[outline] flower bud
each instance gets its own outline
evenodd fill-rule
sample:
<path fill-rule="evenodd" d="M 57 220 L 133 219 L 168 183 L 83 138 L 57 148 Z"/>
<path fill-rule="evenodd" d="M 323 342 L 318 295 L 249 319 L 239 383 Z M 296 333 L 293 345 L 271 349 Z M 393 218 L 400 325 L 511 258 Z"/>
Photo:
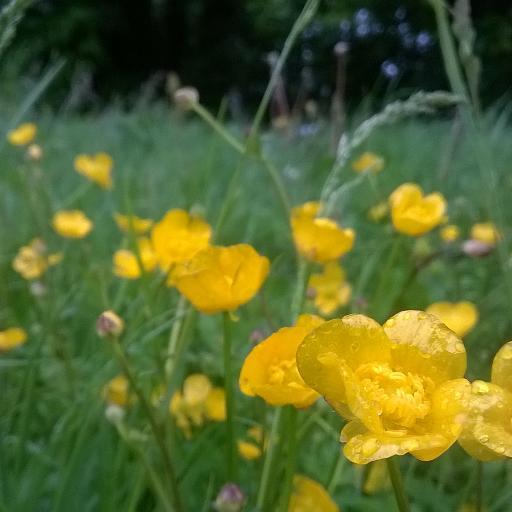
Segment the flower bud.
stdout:
<path fill-rule="evenodd" d="M 120 406 L 116 404 L 109 404 L 105 410 L 105 416 L 108 421 L 113 424 L 116 425 L 122 422 L 124 418 L 125 414 L 125 410 Z"/>
<path fill-rule="evenodd" d="M 474 258 L 484 257 L 490 254 L 493 250 L 493 246 L 481 241 L 477 240 L 466 240 L 462 245 L 462 251 L 468 256 Z"/>
<path fill-rule="evenodd" d="M 116 338 L 120 336 L 124 329 L 124 322 L 116 313 L 111 310 L 105 310 L 98 318 L 96 324 L 96 328 L 97 332 L 100 337 L 105 337 L 112 336 Z"/>
<path fill-rule="evenodd" d="M 38 161 L 42 158 L 43 154 L 43 151 L 40 145 L 36 144 L 31 144 L 27 149 L 27 156 L 29 160 L 34 161 Z"/>
<path fill-rule="evenodd" d="M 196 88 L 190 87 L 183 87 L 176 90 L 174 94 L 174 101 L 177 106 L 178 107 L 183 110 L 190 110 L 194 104 L 199 103 L 199 94 Z"/>
<path fill-rule="evenodd" d="M 234 483 L 226 483 L 221 489 L 214 503 L 214 508 L 219 512 L 241 512 L 244 506 L 246 499 L 244 494 L 240 488 Z"/>
<path fill-rule="evenodd" d="M 347 53 L 349 49 L 349 45 L 343 41 L 339 41 L 334 47 L 334 55 L 339 58 L 343 56 Z"/>

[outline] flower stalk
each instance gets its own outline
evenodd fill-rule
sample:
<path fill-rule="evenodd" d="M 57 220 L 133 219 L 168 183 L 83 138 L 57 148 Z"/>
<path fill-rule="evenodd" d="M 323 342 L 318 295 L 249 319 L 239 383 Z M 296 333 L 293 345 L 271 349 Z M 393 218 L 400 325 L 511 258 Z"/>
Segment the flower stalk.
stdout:
<path fill-rule="evenodd" d="M 391 457 L 386 459 L 388 471 L 394 492 L 397 505 L 400 512 L 410 512 L 409 502 L 404 486 L 401 473 L 397 462 L 396 457 Z"/>

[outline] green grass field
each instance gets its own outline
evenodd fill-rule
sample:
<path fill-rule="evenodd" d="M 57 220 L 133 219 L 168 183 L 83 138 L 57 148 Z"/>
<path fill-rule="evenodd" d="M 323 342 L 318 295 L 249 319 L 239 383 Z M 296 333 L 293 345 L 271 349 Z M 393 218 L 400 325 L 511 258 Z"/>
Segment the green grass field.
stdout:
<path fill-rule="evenodd" d="M 215 244 L 249 243 L 271 260 L 271 272 L 260 294 L 238 311 L 233 327 L 234 362 L 236 375 L 251 346 L 251 332 L 258 330 L 266 334 L 289 323 L 289 309 L 296 278 L 296 262 L 288 225 L 265 170 L 255 157 L 238 155 L 202 123 L 162 105 L 126 114 L 115 110 L 96 115 L 67 118 L 34 115 L 44 156 L 38 163 L 28 162 L 22 149 L 4 145 L 0 161 L 0 327 L 22 326 L 29 334 L 26 345 L 0 355 L 0 511 L 134 511 L 167 510 L 154 489 L 145 460 L 162 480 L 161 459 L 140 403 L 130 405 L 124 420 L 126 441 L 106 418 L 102 387 L 120 372 L 109 341 L 97 337 L 95 320 L 104 309 L 114 309 L 127 323 L 122 341 L 139 384 L 147 396 L 162 382 L 165 350 L 177 316 L 178 292 L 164 286 L 158 273 L 128 283 L 112 273 L 112 254 L 131 243 L 113 222 L 113 212 L 131 213 L 157 220 L 171 207 L 198 211 L 214 228 Z M 512 214 L 509 200 L 511 151 L 508 109 L 495 110 L 485 119 L 486 139 L 498 174 L 484 173 L 476 166 L 473 140 L 464 131 L 454 142 L 451 116 L 411 119 L 375 132 L 358 152 L 369 149 L 385 158 L 385 169 L 372 179 L 364 179 L 337 200 L 334 217 L 357 232 L 356 246 L 342 261 L 353 290 L 352 301 L 335 315 L 360 312 L 381 320 L 402 309 L 423 309 L 436 300 L 473 301 L 481 314 L 476 327 L 464 340 L 468 353 L 468 379 L 488 379 L 493 355 L 510 336 L 510 261 L 506 246 Z M 297 471 L 321 482 L 344 512 L 394 510 L 394 499 L 389 486 L 371 495 L 360 491 L 368 472 L 342 458 L 338 438 L 343 421 L 322 400 L 298 415 Z M 465 240 L 473 223 L 499 218 L 503 246 L 480 260 L 463 256 L 458 247 L 445 250 L 437 229 L 419 239 L 397 236 L 388 218 L 378 224 L 368 219 L 368 208 L 386 199 L 400 183 L 414 181 L 427 191 L 440 191 L 447 197 L 449 220 L 460 227 Z M 185 511 L 207 511 L 226 478 L 224 463 L 225 431 L 223 423 L 208 423 L 187 440 L 166 414 L 166 439 L 175 465 Z M 434 462 L 422 463 L 407 455 L 399 460 L 413 511 L 453 511 L 474 502 L 479 473 L 475 462 L 456 445 Z M 268 131 L 261 139 L 264 152 L 277 168 L 293 205 L 317 199 L 333 161 L 327 122 L 316 135 L 302 139 Z M 216 385 L 223 385 L 221 316 L 186 313 L 186 346 L 172 380 L 175 390 L 190 373 L 206 373 Z M 33 287 L 13 270 L 11 263 L 20 247 L 41 236 L 51 252 L 63 251 L 63 260 L 40 279 L 45 293 L 35 296 Z M 506 512 L 512 499 L 510 461 L 485 463 L 483 486 L 485 511 Z M 113 191 L 104 191 L 72 170 L 75 154 L 105 151 L 114 158 Z M 61 208 L 80 208 L 94 221 L 94 230 L 83 241 L 59 238 L 49 225 L 52 214 Z M 273 410 L 260 399 L 243 396 L 237 389 L 236 437 L 240 438 L 251 424 L 261 424 L 268 433 Z M 238 482 L 248 497 L 247 510 L 254 510 L 264 460 L 241 461 Z M 415 274 L 410 269 L 441 249 L 440 255 Z M 356 179 L 349 165 L 343 171 L 342 182 Z M 315 311 L 310 301 L 306 301 L 305 311 Z"/>

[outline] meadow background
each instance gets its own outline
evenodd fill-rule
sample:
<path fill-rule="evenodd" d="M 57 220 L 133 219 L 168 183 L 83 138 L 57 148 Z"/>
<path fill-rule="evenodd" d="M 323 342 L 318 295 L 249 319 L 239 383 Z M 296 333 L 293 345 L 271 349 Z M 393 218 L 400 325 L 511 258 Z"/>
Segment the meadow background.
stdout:
<path fill-rule="evenodd" d="M 162 358 L 176 315 L 178 295 L 155 278 L 126 282 L 112 274 L 112 254 L 130 243 L 114 224 L 113 213 L 121 211 L 159 220 L 170 207 L 198 211 L 213 227 L 217 244 L 249 243 L 271 260 L 271 273 L 260 295 L 240 310 L 233 328 L 236 374 L 254 341 L 254 333 L 267 335 L 288 322 L 297 264 L 287 223 L 261 161 L 250 154 L 240 156 L 196 116 L 175 107 L 164 89 L 167 71 L 175 71 L 185 83 L 197 87 L 206 104 L 231 134 L 244 141 L 251 115 L 269 77 L 262 53 L 279 49 L 303 3 L 299 2 L 245 2 L 215 6 L 214 13 L 237 11 L 239 16 L 204 33 L 198 20 L 212 12 L 204 1 L 182 3 L 146 2 L 132 9 L 160 22 L 162 38 L 145 47 L 143 36 L 132 70 L 107 44 L 94 20 L 106 17 L 103 2 L 34 2 L 20 21 L 18 32 L 2 56 L 0 95 L 0 328 L 22 325 L 28 332 L 28 343 L 15 351 L 0 355 L 0 511 L 60 511 L 163 510 L 148 483 L 148 472 L 136 452 L 105 417 L 104 384 L 120 372 L 108 343 L 98 337 L 94 324 L 101 311 L 112 308 L 126 321 L 124 343 L 142 388 L 149 394 L 163 374 Z M 476 4 L 475 27 L 492 27 L 480 33 L 476 54 L 483 57 L 481 127 L 494 168 L 488 174 L 476 164 L 475 143 L 455 107 L 405 120 L 374 132 L 351 158 L 351 162 L 367 149 L 383 157 L 386 168 L 371 180 L 362 180 L 339 196 L 334 217 L 357 232 L 356 248 L 342 260 L 352 288 L 352 301 L 339 313 L 362 312 L 381 320 L 401 309 L 422 309 L 439 300 L 469 300 L 477 305 L 480 315 L 477 326 L 464 340 L 469 353 L 468 378 L 489 378 L 489 364 L 496 350 L 511 337 L 512 260 L 508 251 L 512 154 L 507 74 L 512 48 L 496 46 L 490 38 L 511 30 L 510 7 L 497 4 L 487 9 Z M 417 90 L 446 88 L 434 18 L 428 3 L 397 3 L 393 20 L 384 16 L 379 2 L 325 2 L 308 30 L 315 33 L 301 40 L 286 69 L 290 99 L 300 90 L 305 48 L 312 52 L 314 85 L 306 93 L 318 102 L 319 114 L 310 119 L 300 112 L 283 131 L 272 125 L 270 116 L 261 132 L 260 149 L 278 170 L 293 205 L 317 199 L 334 161 L 333 134 L 340 126 L 328 113 L 336 75 L 332 46 L 338 40 L 340 23 L 349 20 L 356 27 L 363 8 L 376 23 L 398 26 L 396 10 L 405 9 L 411 33 L 428 32 L 430 41 L 422 72 L 411 65 L 420 54 L 394 53 L 399 43 L 390 31 L 387 57 L 378 56 L 379 36 L 346 36 L 355 47 L 347 66 L 346 94 L 341 97 L 348 114 L 343 128 L 348 132 L 390 102 Z M 448 200 L 450 223 L 458 224 L 465 240 L 473 223 L 497 220 L 504 240 L 485 258 L 467 258 L 458 247 L 446 250 L 437 230 L 419 239 L 403 239 L 397 255 L 396 236 L 388 218 L 376 223 L 367 216 L 370 208 L 386 199 L 397 186 L 408 181 L 417 182 L 427 191 L 441 191 Z M 390 487 L 362 493 L 365 471 L 340 458 L 339 431 L 343 421 L 322 402 L 299 418 L 298 468 L 326 487 L 343 511 L 395 510 Z M 414 511 L 453 511 L 473 501 L 479 474 L 474 462 L 457 446 L 428 465 L 404 456 L 401 465 Z M 224 425 L 210 422 L 186 441 L 169 418 L 169 438 L 187 511 L 208 511 L 223 483 Z M 174 377 L 177 387 L 189 373 L 206 373 L 216 385 L 223 385 L 221 318 L 194 314 L 186 325 L 190 345 Z M 45 274 L 39 294 L 12 269 L 12 261 L 20 247 L 40 235 L 51 252 L 63 251 L 63 261 Z M 507 512 L 512 498 L 510 461 L 485 464 L 484 509 L 488 512 Z M 102 191 L 72 170 L 76 154 L 105 151 L 114 158 L 113 191 Z M 84 240 L 64 240 L 51 229 L 50 218 L 56 210 L 70 207 L 83 209 L 95 224 L 92 233 Z M 26 159 L 23 150 L 9 145 L 4 135 L 21 121 L 36 121 L 43 157 L 36 162 Z M 240 434 L 255 421 L 266 427 L 270 419 L 263 405 L 238 393 L 237 429 Z M 229 75 L 226 61 L 216 59 L 231 42 L 227 24 L 247 49 L 258 42 L 240 63 L 239 77 Z M 242 463 L 239 483 L 250 499 L 257 491 L 262 459 Z M 191 31 L 173 47 L 176 36 L 166 25 L 182 27 L 184 18 L 204 39 L 194 41 Z M 141 412 L 136 406 L 127 412 L 126 424 L 143 430 Z M 442 254 L 411 277 L 412 268 L 438 249 Z M 135 438 L 132 443 L 153 457 L 153 441 Z M 243 108 L 236 110 L 228 93 L 235 86 L 243 98 Z M 119 21 L 116 46 L 133 33 L 134 19 L 129 31 Z M 110 15 L 128 12 L 130 2 L 110 7 Z M 342 182 L 353 182 L 355 174 L 348 164 L 341 175 Z M 210 41 L 220 34 L 226 34 L 215 53 Z M 88 30 L 82 39 L 76 29 L 78 19 Z M 255 30 L 245 40 L 244 26 Z M 174 8 L 182 17 L 167 14 Z M 401 69 L 395 75 L 389 63 Z M 315 311 L 310 300 L 305 309 Z"/>

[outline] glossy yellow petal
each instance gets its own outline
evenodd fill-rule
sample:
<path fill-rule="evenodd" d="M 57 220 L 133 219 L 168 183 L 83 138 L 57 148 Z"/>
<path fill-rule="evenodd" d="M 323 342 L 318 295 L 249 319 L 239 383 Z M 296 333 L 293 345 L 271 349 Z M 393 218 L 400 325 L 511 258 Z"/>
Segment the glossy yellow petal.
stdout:
<path fill-rule="evenodd" d="M 80 210 L 60 210 L 53 215 L 52 222 L 52 227 L 61 237 L 78 239 L 86 237 L 89 234 L 93 227 L 92 221 Z"/>
<path fill-rule="evenodd" d="M 307 334 L 323 321 L 317 317 L 308 317 L 302 315 L 296 326 L 282 328 L 271 336 L 254 347 L 245 360 L 241 370 L 239 384 L 242 392 L 250 396 L 259 396 L 271 405 L 293 405 L 300 408 L 310 406 L 319 396 L 315 391 L 305 384 L 297 369 L 296 356 L 297 348 Z"/>
<path fill-rule="evenodd" d="M 76 171 L 104 189 L 112 189 L 112 176 L 113 160 L 111 156 L 105 153 L 99 153 L 95 155 L 91 155 L 81 154 L 76 156 L 74 160 L 74 167 Z"/>
<path fill-rule="evenodd" d="M 297 352 L 297 362 L 299 371 L 305 382 L 322 395 L 340 414 L 345 415 L 347 398 L 344 383 L 348 370 L 354 371 L 363 363 L 378 362 L 386 363 L 390 361 L 391 353 L 391 344 L 380 325 L 370 318 L 362 315 L 347 315 L 341 319 L 331 320 L 323 324 L 311 332 L 300 345 Z"/>
<path fill-rule="evenodd" d="M 0 332 L 0 352 L 6 352 L 18 347 L 22 345 L 26 342 L 27 338 L 27 334 L 25 330 L 18 327 L 10 328 Z"/>
<path fill-rule="evenodd" d="M 340 512 L 339 508 L 329 495 L 327 491 L 317 482 L 303 475 L 295 475 L 293 481 L 293 489 L 288 508 L 288 512 Z"/>
<path fill-rule="evenodd" d="M 129 382 L 124 376 L 120 375 L 110 380 L 104 387 L 103 390 L 103 396 L 105 400 L 109 403 L 117 405 L 123 407 L 129 404 Z"/>
<path fill-rule="evenodd" d="M 22 146 L 28 144 L 33 141 L 36 135 L 37 131 L 37 126 L 33 123 L 24 123 L 14 129 L 8 132 L 7 137 L 10 144 L 17 146 Z"/>
<path fill-rule="evenodd" d="M 352 166 L 353 170 L 360 173 L 363 172 L 372 172 L 376 173 L 381 171 L 384 167 L 384 159 L 378 155 L 374 153 L 370 152 L 364 152 L 357 160 L 353 162 Z"/>
<path fill-rule="evenodd" d="M 352 249 L 355 238 L 354 230 L 341 228 L 334 220 L 323 217 L 315 217 L 319 209 L 319 203 L 305 203 L 307 204 L 294 208 L 292 211 L 291 222 L 292 232 L 295 244 L 298 251 L 303 257 L 309 260 L 323 263 L 335 260 Z"/>
<path fill-rule="evenodd" d="M 205 402 L 212 389 L 212 385 L 211 382 L 207 376 L 202 374 L 190 374 L 185 380 L 183 386 L 183 398 L 187 405 L 193 406 Z"/>
<path fill-rule="evenodd" d="M 491 246 L 495 245 L 500 239 L 501 235 L 499 231 L 495 225 L 490 222 L 485 223 L 477 223 L 472 226 L 470 238 L 473 240 L 477 240 Z"/>
<path fill-rule="evenodd" d="M 466 367 L 466 352 L 462 341 L 435 316 L 424 312 L 411 310 L 401 312 L 389 319 L 384 325 L 384 330 L 393 344 L 392 350 L 393 366 L 396 370 L 412 372 L 430 378 L 435 384 L 448 380 L 463 377 Z"/>
<path fill-rule="evenodd" d="M 146 233 L 153 226 L 153 221 L 150 219 L 141 218 L 134 215 L 123 215 L 115 212 L 114 217 L 115 221 L 120 230 L 126 232 L 132 232 L 138 235 Z"/>
<path fill-rule="evenodd" d="M 157 255 L 160 266 L 166 271 L 174 264 L 188 261 L 198 253 L 209 245 L 211 236 L 211 227 L 204 220 L 181 209 L 174 209 L 167 212 L 161 221 L 160 221 L 153 226 L 151 237 L 154 249 Z"/>
<path fill-rule="evenodd" d="M 113 271 L 116 276 L 126 279 L 136 279 L 140 277 L 142 273 L 136 256 L 135 254 L 128 250 L 121 249 L 115 252 L 113 258 Z"/>
<path fill-rule="evenodd" d="M 474 304 L 470 302 L 464 301 L 459 303 L 441 302 L 435 303 L 429 306 L 426 310 L 426 312 L 434 315 L 438 318 L 449 328 L 456 333 L 459 337 L 463 337 L 472 330 L 478 320 L 478 310 Z"/>
<path fill-rule="evenodd" d="M 332 313 L 337 309 L 347 304 L 350 298 L 351 292 L 351 288 L 349 284 L 345 282 L 345 274 L 342 268 L 336 261 L 325 264 L 322 272 L 312 274 L 309 280 L 308 287 L 314 294 L 314 303 L 319 312 L 324 315 L 328 315 Z"/>
<path fill-rule="evenodd" d="M 406 183 L 397 188 L 391 195 L 389 200 L 391 208 L 391 215 L 393 224 L 396 230 L 410 236 L 420 236 L 430 231 L 442 222 L 446 211 L 446 202 L 443 196 L 439 192 L 424 196 L 421 188 L 417 184 Z"/>
<path fill-rule="evenodd" d="M 493 361 L 492 368 L 492 374 L 491 381 L 497 385 L 512 393 L 512 341 L 503 345 L 497 353 Z"/>
<path fill-rule="evenodd" d="M 248 461 L 255 460 L 261 457 L 262 453 L 261 448 L 253 443 L 241 440 L 238 440 L 237 443 L 238 451 L 241 457 Z"/>
<path fill-rule="evenodd" d="M 212 421 L 221 422 L 226 420 L 226 405 L 225 392 L 223 388 L 215 387 L 209 392 L 205 402 L 206 412 L 206 417 Z"/>
<path fill-rule="evenodd" d="M 246 244 L 240 244 L 227 247 L 208 247 L 195 256 L 191 260 L 176 267 L 173 273 L 173 283 L 184 296 L 200 311 L 204 313 L 215 313 L 223 311 L 233 311 L 242 305 L 250 301 L 262 286 L 269 272 L 269 260 L 265 257 L 258 254 L 254 248 Z"/>
<path fill-rule="evenodd" d="M 474 381 L 471 386 L 471 392 L 463 430 L 459 440 L 460 445 L 473 457 L 481 461 L 495 460 L 505 457 L 512 457 L 512 394 L 496 384 L 480 381 Z"/>

